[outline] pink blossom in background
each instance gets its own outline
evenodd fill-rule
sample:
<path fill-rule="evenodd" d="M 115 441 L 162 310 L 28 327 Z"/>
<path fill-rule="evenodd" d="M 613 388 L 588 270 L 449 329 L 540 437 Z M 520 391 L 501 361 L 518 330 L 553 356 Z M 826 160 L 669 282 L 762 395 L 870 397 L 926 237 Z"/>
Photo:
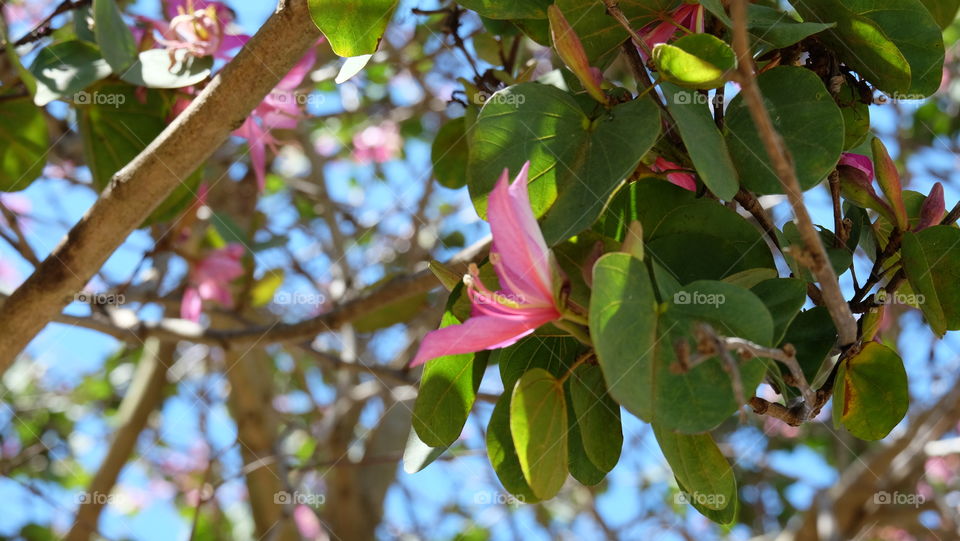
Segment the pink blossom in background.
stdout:
<path fill-rule="evenodd" d="M 699 4 L 688 4 L 684 4 L 662 17 L 660 22 L 651 23 L 641 29 L 640 34 L 648 48 L 652 50 L 657 44 L 669 42 L 682 27 L 694 33 L 702 33 L 704 29 L 704 7 Z M 641 46 L 640 53 L 645 61 L 649 58 L 645 50 Z"/>
<path fill-rule="evenodd" d="M 673 184 L 685 189 L 692 191 L 696 191 L 696 183 L 694 174 L 683 172 L 671 172 L 666 174 L 667 180 Z M 666 171 L 672 171 L 685 169 L 680 165 L 658 156 L 653 165 L 649 166 L 651 170 L 657 173 L 662 173 Z"/>
<path fill-rule="evenodd" d="M 415 366 L 441 356 L 507 347 L 533 332 L 536 328 L 563 317 L 554 297 L 555 284 L 565 279 L 545 241 L 531 208 L 527 189 L 529 165 L 527 161 L 511 185 L 506 169 L 489 196 L 488 216 L 493 238 L 490 254 L 490 259 L 502 288 L 494 293 L 482 283 L 476 265 L 471 265 L 469 275 L 463 277 L 472 306 L 472 315 L 462 324 L 449 326 L 427 333 L 411 365 Z"/>
<path fill-rule="evenodd" d="M 0 290 L 11 289 L 19 285 L 21 278 L 20 274 L 12 264 L 4 259 L 0 259 Z"/>
<path fill-rule="evenodd" d="M 294 91 L 303 81 L 310 72 L 316 60 L 316 51 L 312 48 L 286 75 L 254 110 L 241 127 L 234 131 L 233 134 L 246 139 L 249 147 L 251 164 L 257 178 L 259 189 L 263 189 L 265 185 L 266 161 L 266 146 L 276 147 L 277 141 L 270 132 L 274 129 L 295 129 L 299 120 L 304 116 Z"/>
<path fill-rule="evenodd" d="M 385 121 L 378 125 L 367 127 L 353 136 L 353 144 L 354 148 L 353 159 L 361 164 L 376 163 L 384 163 L 399 156 L 403 143 L 397 124 L 391 121 Z"/>
<path fill-rule="evenodd" d="M 43 172 L 43 176 L 50 178 L 65 179 L 74 178 L 76 175 L 76 165 L 69 161 L 64 161 L 60 163 L 49 163 L 45 165 Z"/>
<path fill-rule="evenodd" d="M 958 475 L 958 469 L 960 469 L 960 458 L 955 455 L 937 456 L 928 458 L 925 462 L 924 467 L 927 478 L 931 481 L 938 484 L 949 484 L 956 480 Z"/>
<path fill-rule="evenodd" d="M 244 271 L 241 260 L 244 253 L 244 247 L 237 243 L 231 243 L 226 247 L 212 252 L 205 257 L 191 269 L 187 279 L 188 284 L 183 294 L 181 305 L 181 317 L 198 323 L 202 308 L 202 301 L 207 300 L 212 300 L 228 308 L 233 306 L 233 300 L 230 290 L 229 285 L 232 280 L 242 275 Z"/>
<path fill-rule="evenodd" d="M 4 17 L 8 25 L 21 24 L 31 27 L 39 23 L 47 14 L 47 12 L 53 2 L 49 0 L 15 0 L 4 2 L 2 8 L 4 12 Z"/>
<path fill-rule="evenodd" d="M 318 541 L 328 539 L 315 512 L 307 506 L 302 504 L 296 506 L 293 511 L 293 519 L 302 538 L 311 541 Z"/>

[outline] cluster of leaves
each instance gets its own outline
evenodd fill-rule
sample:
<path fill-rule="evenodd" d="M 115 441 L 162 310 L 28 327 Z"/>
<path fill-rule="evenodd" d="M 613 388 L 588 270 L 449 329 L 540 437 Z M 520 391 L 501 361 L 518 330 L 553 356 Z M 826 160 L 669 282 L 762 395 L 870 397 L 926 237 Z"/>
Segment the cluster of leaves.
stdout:
<path fill-rule="evenodd" d="M 923 207 L 936 207 L 936 197 L 902 190 L 896 169 L 882 145 L 870 136 L 869 109 L 879 91 L 898 99 L 930 97 L 940 85 L 944 54 L 941 28 L 951 23 L 959 3 L 886 0 L 796 2 L 801 20 L 762 2 L 748 6 L 748 28 L 764 101 L 806 191 L 835 176 L 843 153 L 873 154 L 884 198 L 875 196 L 904 220 L 879 211 L 844 177 L 844 200 L 834 200 L 842 219 L 819 232 L 837 276 L 853 271 L 854 255 L 859 249 L 875 263 L 868 282 L 858 286 L 851 303 L 863 315 L 857 344 L 841 344 L 826 306 L 804 308 L 815 281 L 804 264 L 802 235 L 791 221 L 770 237 L 729 207 L 740 191 L 750 196 L 785 193 L 742 96 L 712 111 L 737 65 L 730 43 L 732 21 L 722 1 L 705 1 L 707 30 L 655 46 L 645 67 L 653 83 L 638 82 L 637 91 L 591 77 L 590 65 L 616 74 L 617 51 L 632 61 L 630 34 L 600 3 L 568 0 L 503 3 L 465 0 L 458 3 L 477 13 L 502 47 L 519 34 L 554 48 L 567 67 L 530 81 L 531 73 L 490 55 L 495 68 L 465 84 L 466 114 L 443 127 L 434 147 L 435 169 L 442 183 L 466 186 L 481 217 L 498 174 L 530 162 L 530 201 L 545 236 L 571 281 L 570 299 L 589 309 L 589 345 L 550 325 L 506 349 L 443 357 L 429 362 L 424 372 L 406 464 L 409 471 L 420 470 L 456 441 L 472 407 L 487 365 L 498 365 L 504 389 L 487 426 L 488 457 L 504 487 L 523 502 L 553 498 L 569 474 L 585 486 L 599 483 L 618 461 L 623 439 L 618 405 L 652 425 L 663 452 L 694 508 L 719 523 L 733 522 L 739 505 L 732 470 L 709 433 L 744 405 L 743 392 L 751 393 L 763 380 L 772 383 L 789 406 L 799 392 L 799 382 L 769 358 L 727 359 L 715 350 L 689 370 L 681 357 L 702 345 L 696 329 L 706 323 L 722 335 L 741 338 L 763 347 L 793 350 L 806 379 L 834 398 L 834 420 L 860 439 L 884 438 L 904 416 L 908 406 L 907 377 L 897 351 L 873 340 L 885 296 L 911 292 L 935 334 L 959 329 L 960 230 L 951 225 L 920 224 Z M 636 30 L 669 17 L 680 1 L 639 0 L 618 3 L 627 21 Z M 654 178 L 650 166 L 661 157 L 696 177 L 696 193 Z M 469 318 L 465 292 L 454 288 L 441 327 Z M 621 248 L 637 221 L 642 227 L 643 248 Z M 594 263 L 590 256 L 596 245 L 606 253 Z M 778 260 L 790 268 L 790 277 L 780 277 Z M 721 302 L 690 302 L 691 295 Z M 885 289 L 867 296 L 885 278 Z"/>

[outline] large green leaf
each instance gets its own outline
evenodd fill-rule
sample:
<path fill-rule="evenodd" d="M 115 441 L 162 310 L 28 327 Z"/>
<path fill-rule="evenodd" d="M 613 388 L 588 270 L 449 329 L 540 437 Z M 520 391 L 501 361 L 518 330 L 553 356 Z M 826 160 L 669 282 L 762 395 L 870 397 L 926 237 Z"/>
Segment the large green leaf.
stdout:
<path fill-rule="evenodd" d="M 114 0 L 93 0 L 94 29 L 96 41 L 104 57 L 115 73 L 121 73 L 129 67 L 137 58 L 137 45 L 133 35 L 123 19 L 121 12 Z"/>
<path fill-rule="evenodd" d="M 548 499 L 557 494 L 565 481 L 568 473 L 567 424 L 567 409 L 564 390 L 559 380 L 546 370 L 535 368 L 524 373 L 513 388 L 510 404 L 510 430 L 524 476 L 535 495 L 541 499 Z"/>
<path fill-rule="evenodd" d="M 542 228 L 548 243 L 553 244 L 570 237 L 590 226 L 620 182 L 633 172 L 643 156 L 652 147 L 660 132 L 660 113 L 649 98 L 633 100 L 599 113 L 597 118 L 588 117 L 571 95 L 555 87 L 534 83 L 525 83 L 506 88 L 489 98 L 480 113 L 470 137 L 470 192 L 478 212 L 485 217 L 488 195 L 505 168 L 515 175 L 527 160 L 531 161 L 529 189 L 531 204 L 536 216 L 544 216 Z"/>
<path fill-rule="evenodd" d="M 551 0 L 514 0 L 507 2 L 500 0 L 457 0 L 459 4 L 478 13 L 483 16 L 492 19 L 546 19 L 546 8 L 551 4 Z"/>
<path fill-rule="evenodd" d="M 835 166 L 843 149 L 844 137 L 844 121 L 839 109 L 818 76 L 808 69 L 783 65 L 759 75 L 757 81 L 774 125 L 783 138 L 786 147 L 792 158 L 801 187 L 806 190 L 820 182 Z M 763 194 L 784 193 L 783 188 L 767 155 L 762 141 L 742 96 L 738 95 L 732 101 L 726 114 L 727 141 L 731 156 L 740 174 L 741 184 L 747 188 Z"/>
<path fill-rule="evenodd" d="M 930 12 L 942 30 L 948 28 L 955 18 L 960 7 L 960 0 L 921 0 Z"/>
<path fill-rule="evenodd" d="M 40 50 L 29 69 L 36 79 L 37 87 L 34 102 L 39 106 L 44 106 L 54 100 L 64 99 L 84 102 L 84 94 L 77 94 L 91 84 L 110 75 L 112 71 L 111 66 L 102 57 L 97 47 L 92 44 L 76 40 L 72 40 L 53 44 Z"/>
<path fill-rule="evenodd" d="M 24 189 L 41 174 L 46 163 L 46 154 L 49 144 L 47 124 L 41 109 L 34 104 L 28 97 L 0 100 L 0 193 Z"/>
<path fill-rule="evenodd" d="M 599 469 L 589 457 L 584 447 L 582 436 L 582 428 L 579 424 L 573 407 L 568 384 L 566 391 L 567 411 L 569 429 L 567 435 L 568 461 L 569 471 L 572 477 L 585 486 L 593 486 L 599 484 L 606 476 L 608 471 Z"/>
<path fill-rule="evenodd" d="M 773 331 L 772 319 L 763 303 L 748 290 L 722 282 L 693 282 L 676 291 L 660 317 L 648 271 L 642 262 L 626 254 L 612 253 L 600 258 L 594 266 L 594 290 L 590 305 L 590 331 L 610 396 L 641 419 L 687 433 L 709 430 L 721 423 L 741 405 L 737 403 L 730 376 L 719 359 L 708 359 L 685 373 L 677 370 L 676 343 L 691 340 L 694 321 L 711 323 L 719 334 L 737 336 L 765 345 L 770 345 Z M 763 377 L 764 363 L 759 358 L 740 364 L 740 375 L 744 390 L 754 388 Z"/>
<path fill-rule="evenodd" d="M 915 233 L 905 232 L 902 243 L 902 254 L 905 273 L 912 289 L 917 294 L 923 296 L 922 300 L 918 298 L 920 307 L 933 331 L 941 336 L 948 330 L 960 330 L 960 229 L 949 226 L 934 226 Z"/>
<path fill-rule="evenodd" d="M 539 500 L 524 477 L 511 433 L 510 421 L 511 399 L 511 392 L 505 392 L 497 402 L 491 414 L 487 429 L 486 440 L 488 458 L 498 478 L 505 489 L 520 501 L 527 503 L 535 503 Z"/>
<path fill-rule="evenodd" d="M 839 420 L 854 436 L 866 440 L 879 440 L 886 436 L 900 421 L 906 413 L 909 403 L 907 376 L 900 358 L 894 350 L 875 342 L 867 342 L 861 351 L 844 361 L 838 371 L 835 386 L 834 409 L 839 411 Z"/>
<path fill-rule="evenodd" d="M 365 0 L 360 2 L 352 0 L 307 0 L 311 17 L 316 25 L 326 37 L 335 53 L 342 57 L 350 57 L 368 54 L 373 54 L 376 50 L 397 5 L 399 0 Z"/>
<path fill-rule="evenodd" d="M 597 365 L 581 365 L 568 378 L 569 393 L 581 439 L 587 458 L 603 472 L 608 472 L 614 468 L 619 460 L 623 439 L 619 405 L 608 395 L 602 371 Z"/>
<path fill-rule="evenodd" d="M 588 0 L 557 0 L 556 4 L 564 14 L 581 40 L 590 62 L 593 66 L 603 66 L 614 57 L 619 46 L 630 37 L 618 21 L 608 14 L 604 2 Z M 668 14 L 680 4 L 680 0 L 619 0 L 617 4 L 634 29 L 639 29 L 653 22 L 660 21 L 662 16 Z"/>
<path fill-rule="evenodd" d="M 915 99 L 933 94 L 940 86 L 944 56 L 944 47 L 940 26 L 920 0 L 794 0 L 793 5 L 805 20 L 812 22 L 835 22 L 837 26 L 821 34 L 827 43 L 831 45 L 839 57 L 862 76 L 887 93 L 908 95 L 898 97 Z"/>
<path fill-rule="evenodd" d="M 596 263 L 593 270 L 594 290 L 590 303 L 590 331 L 609 394 L 619 403 L 643 419 L 650 420 L 652 416 L 651 376 L 650 371 L 657 335 L 657 304 L 647 269 L 641 261 L 623 252 L 603 255 Z"/>
<path fill-rule="evenodd" d="M 710 111 L 706 104 L 695 98 L 699 98 L 699 94 L 668 83 L 660 83 L 667 97 L 667 106 L 671 115 L 676 122 L 681 137 L 699 176 L 710 190 L 722 200 L 732 200 L 739 189 L 739 179 L 722 135 L 716 125 Z"/>
<path fill-rule="evenodd" d="M 487 364 L 489 352 L 485 352 L 450 355 L 431 360 L 425 365 L 413 414 L 413 426 L 422 441 L 432 447 L 448 446 L 458 438 L 473 406 L 482 376 Z M 448 310 L 442 318 L 440 328 L 461 323 Z"/>
<path fill-rule="evenodd" d="M 684 490 L 689 501 L 695 501 L 705 508 L 716 511 L 722 510 L 734 504 L 737 495 L 736 480 L 731 466 L 718 447 L 709 433 L 689 435 L 681 434 L 655 424 L 653 428 L 657 441 L 679 484 Z"/>
<path fill-rule="evenodd" d="M 423 442 L 419 437 L 415 430 L 411 429 L 404 450 L 402 461 L 405 472 L 412 474 L 421 471 L 438 458 L 449 448 L 447 446 L 437 447 L 432 447 Z"/>

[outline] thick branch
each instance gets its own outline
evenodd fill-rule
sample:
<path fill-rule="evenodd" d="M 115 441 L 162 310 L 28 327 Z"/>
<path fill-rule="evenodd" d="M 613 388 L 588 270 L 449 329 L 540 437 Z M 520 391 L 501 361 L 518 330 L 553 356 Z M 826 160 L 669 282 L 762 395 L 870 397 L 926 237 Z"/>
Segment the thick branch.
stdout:
<path fill-rule="evenodd" d="M 830 264 L 823 246 L 803 201 L 802 191 L 793 165 L 780 135 L 774 127 L 755 79 L 746 26 L 746 0 L 734 0 L 731 4 L 731 12 L 734 23 L 734 35 L 733 44 L 739 60 L 739 76 L 735 78 L 740 83 L 745 101 L 763 141 L 764 147 L 773 162 L 776 173 L 784 187 L 795 215 L 798 228 L 810 257 L 810 269 L 816 277 L 821 286 L 824 301 L 837 328 L 841 347 L 855 343 L 857 336 L 856 322 L 840 288 L 837 277 Z"/>
<path fill-rule="evenodd" d="M 305 0 L 286 0 L 233 60 L 213 80 L 183 113 L 179 116 L 139 155 L 115 175 L 109 187 L 54 251 L 12 295 L 0 310 L 0 329 L 4 329 L 4 338 L 0 343 L 0 372 L 4 371 L 27 344 L 67 303 L 68 297 L 81 288 L 131 232 L 189 175 L 223 143 L 317 39 L 319 32 L 309 16 Z"/>

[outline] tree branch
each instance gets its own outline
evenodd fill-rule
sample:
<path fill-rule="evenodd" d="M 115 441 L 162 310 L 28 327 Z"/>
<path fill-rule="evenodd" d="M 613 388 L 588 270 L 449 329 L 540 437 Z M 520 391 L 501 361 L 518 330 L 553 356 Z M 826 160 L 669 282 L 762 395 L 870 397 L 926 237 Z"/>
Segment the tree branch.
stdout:
<path fill-rule="evenodd" d="M 773 162 L 775 170 L 786 191 L 795 215 L 799 231 L 810 256 L 810 269 L 820 283 L 824 301 L 837 328 L 841 346 L 848 346 L 857 340 L 857 328 L 856 321 L 841 291 L 837 277 L 830 264 L 820 238 L 816 231 L 803 201 L 803 194 L 793 165 L 780 135 L 774 127 L 755 79 L 746 26 L 746 0 L 734 0 L 731 4 L 731 13 L 734 24 L 733 33 L 733 45 L 739 60 L 737 81 L 741 85 L 744 98 L 768 154 Z"/>
<path fill-rule="evenodd" d="M 179 116 L 131 162 L 117 173 L 95 204 L 73 228 L 54 251 L 10 297 L 0 310 L 0 328 L 4 329 L 4 338 L 0 343 L 0 374 L 7 369 L 17 355 L 38 332 L 62 310 L 70 296 L 81 288 L 131 232 L 188 176 L 219 147 L 314 43 L 320 33 L 310 18 L 305 0 L 282 0 L 277 10 L 231 62 L 220 72 L 183 113 Z"/>

